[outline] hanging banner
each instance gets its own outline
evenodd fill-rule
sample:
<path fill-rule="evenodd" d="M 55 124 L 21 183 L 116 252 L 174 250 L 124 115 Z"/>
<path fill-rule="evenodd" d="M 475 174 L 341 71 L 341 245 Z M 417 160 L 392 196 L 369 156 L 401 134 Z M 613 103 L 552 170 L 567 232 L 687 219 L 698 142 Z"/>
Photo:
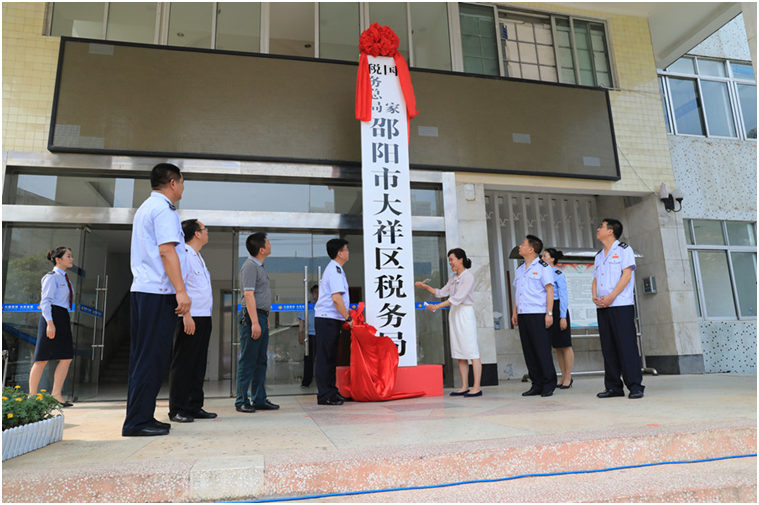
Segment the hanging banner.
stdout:
<path fill-rule="evenodd" d="M 391 337 L 398 349 L 400 366 L 417 366 L 417 356 L 410 195 L 410 184 L 408 142 L 408 121 L 416 114 L 415 101 L 406 62 L 398 51 L 398 36 L 388 27 L 382 27 L 375 23 L 362 34 L 359 47 L 361 51 L 357 81 L 356 116 L 361 122 L 364 251 L 366 322 L 377 329 L 377 335 Z"/>

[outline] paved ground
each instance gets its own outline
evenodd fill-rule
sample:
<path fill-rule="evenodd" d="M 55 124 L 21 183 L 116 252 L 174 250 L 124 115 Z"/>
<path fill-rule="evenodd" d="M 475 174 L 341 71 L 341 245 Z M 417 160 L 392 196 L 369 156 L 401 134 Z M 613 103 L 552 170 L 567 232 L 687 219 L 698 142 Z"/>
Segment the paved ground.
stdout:
<path fill-rule="evenodd" d="M 677 459 L 696 459 L 709 451 L 756 451 L 756 375 L 721 374 L 717 375 L 645 377 L 646 395 L 641 401 L 624 398 L 597 399 L 594 394 L 603 388 L 600 377 L 577 377 L 572 389 L 559 391 L 551 398 L 520 397 L 527 384 L 509 380 L 496 387 L 486 387 L 483 398 L 430 397 L 379 403 L 347 403 L 342 407 L 318 406 L 314 395 L 271 398 L 283 407 L 278 411 L 245 414 L 234 412 L 233 399 L 208 399 L 205 409 L 219 413 L 219 419 L 173 425 L 170 436 L 147 438 L 122 438 L 120 432 L 125 410 L 124 402 L 80 403 L 66 410 L 64 441 L 2 463 L 4 502 L 22 490 L 15 481 L 33 479 L 43 474 L 66 483 L 84 479 L 88 485 L 70 485 L 69 499 L 79 501 L 114 499 L 109 490 L 89 490 L 104 479 L 123 479 L 124 474 L 182 476 L 180 481 L 168 480 L 177 490 L 163 489 L 153 494 L 135 494 L 117 501 L 194 501 L 311 493 L 321 490 L 343 491 L 392 487 L 393 481 L 414 484 L 429 482 L 432 467 L 414 476 L 393 475 L 409 461 L 444 461 L 452 471 L 435 476 L 434 482 L 456 482 L 472 476 L 457 465 L 478 451 L 502 451 L 522 457 L 525 469 L 539 460 L 556 471 L 574 469 L 578 464 L 614 466 L 615 454 L 625 450 L 631 461 L 650 462 Z M 505 484 L 480 484 L 439 491 L 386 494 L 360 500 L 391 501 L 489 501 L 519 501 L 516 496 L 496 490 L 535 489 L 524 479 Z M 609 481 L 608 473 L 605 477 L 560 476 L 573 491 L 559 499 L 549 494 L 535 495 L 535 501 L 581 501 L 583 494 L 600 502 L 614 499 L 615 494 L 593 494 L 594 482 Z M 756 494 L 756 457 L 738 462 L 704 463 L 707 472 L 733 474 Z M 319 468 L 347 468 L 358 473 L 347 479 L 327 479 Z M 545 448 L 561 445 L 578 453 L 549 459 Z M 657 470 L 634 470 L 642 475 L 626 481 L 654 483 Z M 224 477 L 243 471 L 246 486 L 233 491 L 241 482 L 225 483 Z M 627 444 L 657 436 L 654 451 Z M 673 484 L 694 473 L 680 468 L 671 470 Z M 505 470 L 501 459 L 484 467 L 519 473 L 520 464 Z M 159 402 L 156 418 L 167 422 L 167 402 Z M 376 471 L 368 477 L 364 464 L 374 465 Z M 583 451 L 596 451 L 584 463 Z M 701 438 L 682 438 L 696 431 Z M 743 479 L 747 473 L 753 476 L 753 484 Z M 710 495 L 709 499 L 725 499 L 724 495 Z M 407 468 L 426 468 L 418 462 Z"/>

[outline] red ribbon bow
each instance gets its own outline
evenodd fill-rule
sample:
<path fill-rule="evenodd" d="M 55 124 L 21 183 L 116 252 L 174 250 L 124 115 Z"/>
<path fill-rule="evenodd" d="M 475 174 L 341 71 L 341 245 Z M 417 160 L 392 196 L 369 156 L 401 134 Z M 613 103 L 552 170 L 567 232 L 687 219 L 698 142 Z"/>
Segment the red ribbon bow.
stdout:
<path fill-rule="evenodd" d="M 356 118 L 361 121 L 371 121 L 372 94 L 367 55 L 394 57 L 402 92 L 406 103 L 407 119 L 410 124 L 410 119 L 417 115 L 416 102 L 407 64 L 403 56 L 398 50 L 399 38 L 391 28 L 386 26 L 381 26 L 377 23 L 374 23 L 360 35 L 359 48 L 361 52 L 357 77 L 356 100 Z"/>

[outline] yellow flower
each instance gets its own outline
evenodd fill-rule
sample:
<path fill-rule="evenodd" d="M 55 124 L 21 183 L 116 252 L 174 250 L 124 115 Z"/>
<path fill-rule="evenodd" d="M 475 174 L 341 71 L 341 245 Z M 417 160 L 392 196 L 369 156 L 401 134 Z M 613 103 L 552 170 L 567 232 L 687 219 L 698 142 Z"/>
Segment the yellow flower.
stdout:
<path fill-rule="evenodd" d="M 45 393 L 47 391 L 43 389 L 39 391 L 42 393 Z"/>
<path fill-rule="evenodd" d="M 8 400 L 8 397 L 3 396 L 2 399 L 3 400 Z"/>
<path fill-rule="evenodd" d="M 20 389 L 20 387 L 21 386 L 17 385 L 16 384 L 15 389 Z"/>
<path fill-rule="evenodd" d="M 41 401 L 43 399 L 42 395 L 38 395 L 36 399 L 37 401 Z"/>
<path fill-rule="evenodd" d="M 7 416 L 9 419 L 14 417 L 12 413 L 9 413 Z"/>
<path fill-rule="evenodd" d="M 21 398 L 16 398 L 15 400 L 19 402 L 23 401 L 22 400 Z"/>

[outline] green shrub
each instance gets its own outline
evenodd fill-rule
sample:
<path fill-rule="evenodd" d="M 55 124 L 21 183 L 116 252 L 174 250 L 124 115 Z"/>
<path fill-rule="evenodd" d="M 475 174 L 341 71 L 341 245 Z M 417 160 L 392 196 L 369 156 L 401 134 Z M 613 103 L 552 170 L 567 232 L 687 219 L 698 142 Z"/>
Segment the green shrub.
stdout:
<path fill-rule="evenodd" d="M 17 386 L 14 388 L 7 387 L 3 389 L 2 404 L 2 430 L 24 425 L 51 418 L 57 413 L 61 413 L 61 405 L 54 397 L 43 390 L 39 393 L 35 395 L 27 395 Z"/>

